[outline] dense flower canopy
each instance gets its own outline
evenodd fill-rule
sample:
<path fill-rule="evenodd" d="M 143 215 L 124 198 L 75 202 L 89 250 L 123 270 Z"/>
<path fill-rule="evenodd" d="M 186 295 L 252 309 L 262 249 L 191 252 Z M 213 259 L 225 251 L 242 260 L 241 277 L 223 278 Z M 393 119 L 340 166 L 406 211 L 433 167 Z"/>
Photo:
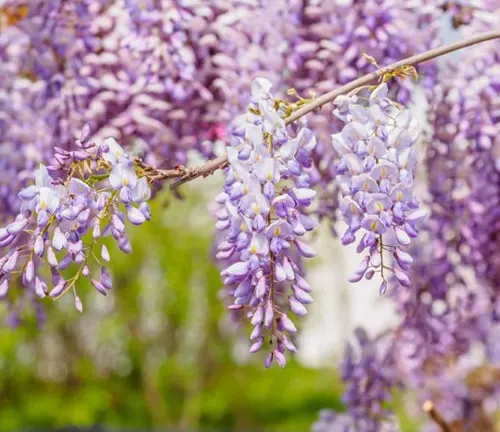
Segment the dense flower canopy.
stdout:
<path fill-rule="evenodd" d="M 0 297 L 8 307 L 8 324 L 16 327 L 33 307 L 41 326 L 45 319 L 43 303 L 71 292 L 77 310 L 85 309 L 74 284 L 83 277 L 103 296 L 112 288 L 112 277 L 105 264 L 112 258 L 102 239 L 113 236 L 122 252 L 131 253 L 126 224 L 141 225 L 152 218 L 148 202 L 175 170 L 183 174 L 193 159 L 206 161 L 227 154 L 223 189 L 216 198 L 216 260 L 222 272 L 222 296 L 234 321 L 251 323 L 249 352 L 266 351 L 264 364 L 284 367 L 295 346 L 296 323 L 288 315 L 304 316 L 313 298 L 303 258 L 312 258 L 316 253 L 308 243 L 309 234 L 326 218 L 335 236 L 341 219 L 348 227 L 338 235 L 343 245 L 355 243 L 363 259 L 349 282 L 375 278 L 398 316 L 398 325 L 377 336 L 358 328 L 356 345 L 348 345 L 343 365 L 346 413 L 322 412 L 313 429 L 318 432 L 399 430 L 390 408 L 392 389 L 411 389 L 409 405 L 431 400 L 444 420 L 460 430 L 487 430 L 492 421 L 491 404 L 499 390 L 498 381 L 483 378 L 498 375 L 500 310 L 500 41 L 486 43 L 462 55 L 459 62 L 447 59 L 418 66 L 419 81 L 409 79 L 415 70 L 397 70 L 374 83 L 337 97 L 335 102 L 291 123 L 290 117 L 317 97 L 382 66 L 439 45 L 444 31 L 463 36 L 500 27 L 500 12 L 497 0 L 470 2 L 372 0 L 302 1 L 247 0 L 65 1 L 8 0 L 0 3 Z M 424 108 L 413 103 L 417 94 L 427 102 Z M 480 359 L 470 354 L 479 345 Z"/>

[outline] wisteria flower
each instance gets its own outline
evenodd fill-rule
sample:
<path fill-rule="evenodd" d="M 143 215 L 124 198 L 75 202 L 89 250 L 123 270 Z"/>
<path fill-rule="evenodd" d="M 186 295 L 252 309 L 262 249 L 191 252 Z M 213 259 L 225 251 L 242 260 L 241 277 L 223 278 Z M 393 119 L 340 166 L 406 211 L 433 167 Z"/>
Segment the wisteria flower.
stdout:
<path fill-rule="evenodd" d="M 217 201 L 224 205 L 217 213 L 217 227 L 226 232 L 226 238 L 219 246 L 218 258 L 231 263 L 221 273 L 225 284 L 229 286 L 235 299 L 231 309 L 245 311 L 254 327 L 250 337 L 252 344 L 250 352 L 258 352 L 267 340 L 270 348 L 264 364 L 269 367 L 274 359 L 282 367 L 286 364 L 285 350 L 296 351 L 289 335 L 296 332 L 296 328 L 282 307 L 287 300 L 290 310 L 297 315 L 304 315 L 308 312 L 304 305 L 312 303 L 311 288 L 303 278 L 298 258 L 315 256 L 314 250 L 299 238 L 314 228 L 316 223 L 306 214 L 306 209 L 311 205 L 316 193 L 310 186 L 309 175 L 310 162 L 308 154 L 315 146 L 315 138 L 306 127 L 300 128 L 296 137 L 291 137 L 286 129 L 281 110 L 276 110 L 270 91 L 271 83 L 259 77 L 252 86 L 252 104 L 243 122 L 235 127 L 227 153 L 230 165 L 226 172 L 224 192 L 217 197 Z"/>
<path fill-rule="evenodd" d="M 368 254 L 349 280 L 356 283 L 364 277 L 372 279 L 374 272 L 379 272 L 383 279 L 380 289 L 383 293 L 388 285 L 383 271 L 391 271 L 399 283 L 405 286 L 411 285 L 408 273 L 412 259 L 404 249 L 418 233 L 416 224 L 425 217 L 426 211 L 420 210 L 413 191 L 413 182 L 416 165 L 416 156 L 413 147 L 417 140 L 419 131 L 417 122 L 412 118 L 410 111 L 401 108 L 387 98 L 388 87 L 384 82 L 372 91 L 366 105 L 359 104 L 359 97 L 343 98 L 336 103 L 343 108 L 334 110 L 346 124 L 340 133 L 332 135 L 332 144 L 340 158 L 337 168 L 343 197 L 340 202 L 340 209 L 348 227 L 341 239 L 344 245 L 355 242 L 357 234 L 361 231 L 362 235 L 357 245 L 358 253 L 368 249 Z M 383 260 L 386 253 L 392 253 L 396 266 L 391 266 Z"/>
<path fill-rule="evenodd" d="M 112 286 L 110 274 L 95 253 L 97 248 L 101 249 L 101 259 L 106 263 L 110 261 L 109 252 L 104 244 L 99 245 L 102 238 L 110 234 L 115 238 L 121 250 L 128 253 L 132 250 L 126 234 L 125 213 L 132 224 L 139 225 L 152 217 L 147 202 L 151 195 L 147 177 L 137 175 L 133 162 L 114 139 L 109 139 L 99 146 L 77 142 L 80 149 L 73 152 L 58 150 L 58 169 L 64 172 L 62 177 L 56 178 L 51 176 L 47 167 L 41 164 L 35 175 L 35 184 L 19 191 L 19 197 L 22 201 L 21 211 L 15 220 L 0 230 L 0 245 L 10 247 L 10 252 L 0 259 L 0 284 L 4 297 L 13 283 L 19 278 L 26 289 L 33 292 L 39 297 L 49 296 L 55 299 L 72 289 L 76 308 L 81 312 L 83 305 L 75 289 L 75 282 L 81 277 L 89 278 L 93 286 L 104 296 Z M 90 264 L 94 260 L 102 265 L 98 277 L 93 277 Z M 52 284 L 47 283 L 42 275 L 44 266 L 50 269 Z M 78 179 L 75 174 L 88 170 L 91 165 L 95 169 Z M 73 276 L 64 278 L 62 271 L 74 268 Z M 86 239 L 87 232 L 92 234 L 90 244 Z"/>

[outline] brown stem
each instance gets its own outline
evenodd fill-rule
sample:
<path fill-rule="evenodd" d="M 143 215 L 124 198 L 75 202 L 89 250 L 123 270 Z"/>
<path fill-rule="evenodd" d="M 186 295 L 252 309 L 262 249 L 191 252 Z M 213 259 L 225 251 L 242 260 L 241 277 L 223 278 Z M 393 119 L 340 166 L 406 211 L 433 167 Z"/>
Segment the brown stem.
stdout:
<path fill-rule="evenodd" d="M 358 88 L 369 84 L 389 73 L 393 72 L 397 69 L 407 66 L 413 66 L 453 52 L 458 50 L 491 40 L 500 38 L 500 31 L 496 31 L 484 32 L 468 38 L 412 56 L 382 68 L 361 77 L 349 83 L 327 93 L 313 100 L 296 111 L 284 120 L 287 125 L 292 123 L 298 119 L 330 102 L 334 101 L 339 96 L 348 93 Z M 227 166 L 228 162 L 227 156 L 225 155 L 212 160 L 204 164 L 192 168 L 180 167 L 168 170 L 155 170 L 158 174 L 158 180 L 174 178 L 181 178 L 171 186 L 175 188 L 183 184 L 199 177 L 205 177 L 214 173 L 214 172 Z"/>
<path fill-rule="evenodd" d="M 436 409 L 432 401 L 428 400 L 423 404 L 423 409 L 436 424 L 441 428 L 442 432 L 453 432 L 452 428 L 444 419 L 441 415 Z"/>

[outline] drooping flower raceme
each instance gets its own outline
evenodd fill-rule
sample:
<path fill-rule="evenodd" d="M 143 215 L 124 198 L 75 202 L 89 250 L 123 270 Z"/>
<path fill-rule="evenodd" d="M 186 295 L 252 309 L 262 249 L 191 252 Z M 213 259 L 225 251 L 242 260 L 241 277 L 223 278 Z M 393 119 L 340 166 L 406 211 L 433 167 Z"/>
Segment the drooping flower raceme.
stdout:
<path fill-rule="evenodd" d="M 315 222 L 305 213 L 315 195 L 315 191 L 311 189 L 308 171 L 311 166 L 309 154 L 316 142 L 312 132 L 304 126 L 300 127 L 295 137 L 289 136 L 281 112 L 270 95 L 271 83 L 263 78 L 257 78 L 252 84 L 252 104 L 243 120 L 233 131 L 231 145 L 227 150 L 230 165 L 227 169 L 224 190 L 215 200 L 224 206 L 217 214 L 217 228 L 226 232 L 225 240 L 218 246 L 217 258 L 231 262 L 221 273 L 225 284 L 229 286 L 235 299 L 231 309 L 243 310 L 250 319 L 254 328 L 250 337 L 253 342 L 249 352 L 257 352 L 267 340 L 271 349 L 264 364 L 269 367 L 273 359 L 282 367 L 286 364 L 285 350 L 295 351 L 295 347 L 290 340 L 290 334 L 297 331 L 283 306 L 287 297 L 290 310 L 297 315 L 305 315 L 307 311 L 305 305 L 312 302 L 311 288 L 302 275 L 299 257 L 312 258 L 316 253 L 300 238 L 315 227 Z"/>
<path fill-rule="evenodd" d="M 410 286 L 410 280 L 407 274 L 413 259 L 404 249 L 418 233 L 416 223 L 426 215 L 425 210 L 420 210 L 413 191 L 414 172 L 417 160 L 414 146 L 419 132 L 416 120 L 412 118 L 410 111 L 401 108 L 387 98 L 387 86 L 384 82 L 372 91 L 366 107 L 358 102 L 362 99 L 355 96 L 337 98 L 335 114 L 345 122 L 344 130 L 332 136 L 333 146 L 341 158 L 337 168 L 343 197 L 340 202 L 340 209 L 348 227 L 341 240 L 344 245 L 356 242 L 356 233 L 361 232 L 362 236 L 357 245 L 358 254 L 368 248 L 367 254 L 350 280 L 356 283 L 364 277 L 371 279 L 375 272 L 380 272 L 383 279 L 380 289 L 384 293 L 388 285 L 384 273 L 385 269 L 391 271 L 402 286 Z M 391 252 L 397 265 L 389 266 L 384 261 L 384 253 Z"/>
<path fill-rule="evenodd" d="M 133 162 L 114 139 L 105 140 L 102 145 L 85 142 L 85 131 L 81 140 L 77 141 L 78 150 L 71 152 L 56 148 L 56 165 L 49 167 L 53 172 L 62 173 L 60 177 L 50 176 L 48 168 L 41 164 L 37 172 L 35 184 L 20 191 L 19 197 L 22 201 L 20 212 L 13 222 L 0 229 L 0 247 L 9 247 L 10 251 L 0 259 L 0 296 L 13 303 L 17 294 L 9 289 L 19 277 L 26 292 L 34 292 L 40 297 L 58 298 L 64 293 L 73 290 L 76 308 L 82 311 L 82 303 L 75 290 L 75 284 L 80 276 L 89 278 L 94 287 L 104 296 L 113 284 L 106 264 L 110 259 L 109 251 L 100 239 L 111 234 L 116 240 L 121 250 L 127 253 L 132 249 L 125 231 L 125 213 L 132 224 L 139 225 L 151 218 L 147 201 L 151 195 L 146 177 L 137 175 Z M 100 265 L 99 276 L 92 277 L 90 263 L 94 260 Z M 47 265 L 50 269 L 52 284 L 47 283 L 42 276 Z M 73 268 L 72 277 L 66 276 L 66 269 Z"/>
<path fill-rule="evenodd" d="M 348 344 L 341 368 L 342 378 L 346 385 L 343 401 L 346 405 L 347 413 L 339 414 L 329 410 L 323 410 L 320 414 L 318 421 L 312 427 L 312 432 L 353 432 L 357 431 L 370 432 L 396 432 L 400 430 L 396 418 L 385 406 L 391 399 L 391 388 L 401 385 L 394 359 L 394 347 L 392 335 L 386 332 L 374 338 L 370 338 L 364 329 L 359 328 L 355 331 L 357 347 Z"/>
<path fill-rule="evenodd" d="M 407 384 L 422 402 L 430 397 L 443 418 L 451 424 L 460 424 L 463 430 L 493 430 L 493 427 L 478 426 L 475 419 L 489 403 L 488 399 L 498 393 L 498 380 L 487 378 L 488 382 L 494 389 L 482 385 L 477 389 L 474 381 L 486 370 L 498 363 L 497 343 L 498 339 L 500 260 L 498 234 L 500 227 L 500 178 L 499 149 L 500 113 L 497 109 L 500 91 L 498 83 L 500 50 L 498 43 L 479 48 L 448 70 L 443 72 L 440 84 L 433 89 L 434 108 L 429 112 L 429 121 L 434 131 L 426 146 L 425 161 L 429 187 L 429 206 L 433 216 L 422 228 L 418 241 L 412 244 L 412 255 L 415 261 L 412 267 L 412 290 L 396 289 L 393 297 L 401 323 L 398 333 L 399 354 L 398 364 Z M 476 355 L 481 349 L 483 356 Z"/>

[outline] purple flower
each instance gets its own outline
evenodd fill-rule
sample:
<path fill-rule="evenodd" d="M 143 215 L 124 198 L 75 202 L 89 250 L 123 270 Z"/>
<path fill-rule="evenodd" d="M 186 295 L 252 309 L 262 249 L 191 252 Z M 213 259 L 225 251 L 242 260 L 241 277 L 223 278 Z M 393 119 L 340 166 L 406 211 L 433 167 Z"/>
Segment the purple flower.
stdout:
<path fill-rule="evenodd" d="M 269 340 L 270 351 L 265 362 L 268 367 L 274 359 L 281 368 L 286 365 L 285 350 L 294 351 L 296 347 L 288 340 L 287 333 L 294 333 L 296 329 L 284 310 L 283 295 L 289 289 L 289 308 L 297 315 L 305 315 L 307 311 L 304 305 L 313 302 L 309 288 L 301 276 L 301 265 L 298 261 L 299 257 L 314 257 L 316 252 L 299 237 L 315 228 L 315 223 L 305 213 L 305 209 L 311 205 L 316 193 L 310 188 L 308 158 L 298 155 L 311 151 L 315 144 L 312 134 L 305 128 L 299 129 L 295 138 L 290 137 L 283 120 L 281 111 L 275 109 L 270 92 L 271 84 L 265 79 L 254 80 L 251 107 L 245 118 L 234 130 L 230 146 L 227 150 L 230 165 L 226 172 L 224 191 L 216 200 L 224 206 L 216 213 L 218 229 L 225 231 L 225 239 L 219 245 L 217 257 L 230 262 L 221 274 L 235 299 L 234 305 L 246 309 L 254 328 L 251 338 L 254 342 L 249 351 L 255 352 L 262 348 L 264 340 Z"/>
<path fill-rule="evenodd" d="M 333 432 L 337 431 L 348 432 L 360 431 L 375 432 L 399 432 L 399 425 L 393 414 L 384 405 L 391 400 L 390 390 L 400 385 L 401 383 L 397 374 L 397 367 L 394 348 L 394 341 L 391 336 L 384 334 L 372 339 L 371 340 L 363 329 L 359 328 L 355 331 L 357 341 L 356 346 L 348 344 L 346 349 L 345 356 L 341 365 L 342 379 L 346 386 L 343 399 L 347 409 L 347 413 L 338 413 L 328 410 L 322 411 L 318 420 L 312 427 L 312 432 Z"/>
<path fill-rule="evenodd" d="M 354 242 L 359 231 L 363 233 L 357 247 L 358 253 L 368 249 L 368 255 L 363 261 L 361 266 L 349 280 L 356 283 L 365 276 L 372 279 L 374 272 L 380 272 L 385 281 L 384 271 L 393 271 L 399 283 L 407 286 L 411 283 L 406 272 L 410 269 L 411 259 L 401 246 L 408 246 L 417 233 L 416 224 L 425 216 L 425 212 L 416 209 L 418 205 L 413 193 L 413 180 L 416 161 L 413 146 L 418 136 L 418 128 L 409 111 L 400 108 L 387 99 L 387 84 L 380 84 L 371 94 L 366 106 L 359 104 L 357 97 L 345 98 L 338 102 L 345 106 L 343 118 L 346 124 L 341 132 L 332 136 L 332 143 L 340 159 L 337 167 L 343 197 L 340 202 L 340 210 L 349 227 L 341 238 L 344 245 Z M 383 261 L 387 251 L 395 254 L 397 267 L 391 267 Z"/>
<path fill-rule="evenodd" d="M 75 283 L 79 277 L 91 278 L 90 262 L 95 258 L 94 248 L 100 247 L 103 260 L 107 263 L 110 259 L 108 249 L 99 242 L 105 234 L 111 233 L 123 251 L 130 252 L 131 248 L 126 233 L 124 209 L 130 222 L 138 226 L 151 217 L 146 201 L 151 196 L 147 179 L 138 177 L 131 159 L 114 140 L 108 140 L 102 146 L 91 144 L 85 146 L 86 157 L 77 157 L 73 151 L 55 150 L 63 157 L 59 168 L 64 174 L 58 178 L 52 178 L 46 166 L 40 165 L 35 175 L 35 184 L 27 187 L 18 194 L 22 201 L 21 212 L 6 228 L 0 228 L 0 241 L 2 245 L 15 244 L 11 252 L 0 259 L 1 269 L 0 275 L 14 277 L 15 268 L 22 267 L 22 283 L 28 292 L 33 292 L 40 298 L 47 294 L 56 299 L 72 289 L 75 299 L 75 306 L 79 311 L 83 309 L 80 299 L 75 291 Z M 112 284 L 109 272 L 102 266 L 99 284 L 94 284 L 97 290 L 110 289 Z M 76 177 L 88 159 L 94 160 L 94 171 L 80 178 Z M 52 276 L 52 288 L 48 287 L 42 276 L 44 266 L 50 267 Z M 65 279 L 60 273 L 73 265 L 76 270 L 72 277 Z M 90 230 L 94 241 L 90 244 L 84 244 L 84 237 Z M 110 220 L 110 224 L 101 230 L 102 220 Z M 124 200 L 122 190 L 127 190 L 129 199 Z M 98 175 L 100 180 L 97 187 L 93 175 Z M 58 260 L 56 252 L 63 253 L 62 258 Z M 41 259 L 35 261 L 35 256 Z"/>
<path fill-rule="evenodd" d="M 110 183 L 113 188 L 118 190 L 125 189 L 131 190 L 136 186 L 137 182 L 137 177 L 131 161 L 126 160 L 113 166 L 109 179 Z"/>

